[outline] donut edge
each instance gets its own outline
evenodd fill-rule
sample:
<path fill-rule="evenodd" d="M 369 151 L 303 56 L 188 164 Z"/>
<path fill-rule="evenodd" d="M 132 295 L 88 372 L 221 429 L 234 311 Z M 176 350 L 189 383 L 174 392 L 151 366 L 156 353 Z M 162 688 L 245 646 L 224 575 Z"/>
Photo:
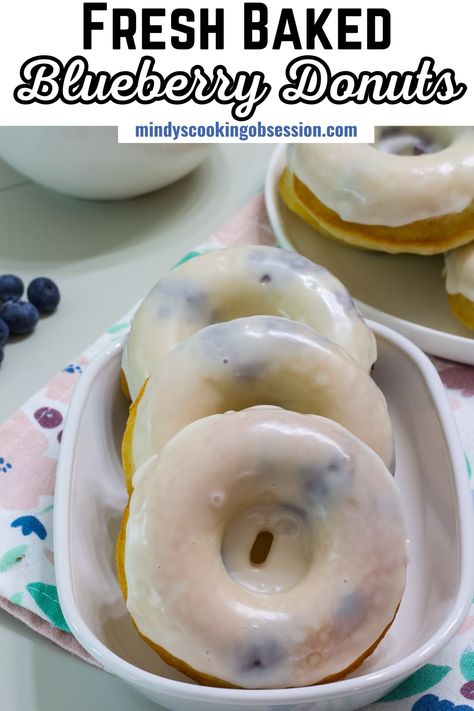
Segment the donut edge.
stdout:
<path fill-rule="evenodd" d="M 125 398 L 126 398 L 128 402 L 131 402 L 132 400 L 129 388 L 127 379 L 124 371 L 121 367 L 120 374 L 120 389 Z"/>
<path fill-rule="evenodd" d="M 474 201 L 463 212 L 436 218 L 422 220 L 398 227 L 389 227 L 380 225 L 366 225 L 342 220 L 337 213 L 322 203 L 297 176 L 286 167 L 278 180 L 279 194 L 288 208 L 325 236 L 338 240 L 355 247 L 392 253 L 413 253 L 423 255 L 431 255 L 445 252 L 468 243 L 474 240 L 473 216 L 474 210 Z M 439 235 L 434 240 L 431 234 L 434 230 Z M 447 234 L 451 234 L 450 239 L 443 236 Z"/>
<path fill-rule="evenodd" d="M 448 294 L 448 299 L 450 307 L 455 317 L 465 326 L 469 329 L 474 331 L 474 302 L 469 299 L 462 294 Z"/>
<path fill-rule="evenodd" d="M 242 688 L 218 678 L 198 671 L 182 660 L 176 657 L 141 633 L 133 618 L 129 613 L 132 623 L 141 639 L 157 653 L 165 663 L 184 674 L 201 685 L 211 687 L 240 689 Z M 123 515 L 116 545 L 115 555 L 118 581 L 123 598 L 126 604 L 128 595 L 128 588 L 125 569 L 125 557 L 126 531 L 129 515 L 131 494 Z M 392 625 L 400 607 L 399 603 L 391 620 L 374 643 L 353 662 L 347 667 L 341 671 L 304 686 L 316 686 L 341 680 L 360 667 L 367 658 L 373 653 L 385 636 Z M 302 687 L 284 687 L 288 688 L 304 688 Z"/>
<path fill-rule="evenodd" d="M 130 406 L 121 446 L 121 456 L 125 482 L 129 497 L 133 489 L 133 476 L 135 472 L 132 443 L 137 414 L 137 410 L 145 392 L 149 379 L 148 377 L 144 382 L 135 400 L 131 402 Z"/>
<path fill-rule="evenodd" d="M 215 677 L 209 676 L 198 672 L 181 660 L 175 657 L 141 633 L 133 618 L 129 613 L 132 623 L 141 639 L 157 653 L 162 658 L 165 663 L 183 673 L 190 678 L 203 685 L 225 688 L 239 688 Z M 125 557 L 126 529 L 129 517 L 130 503 L 130 498 L 123 514 L 116 545 L 115 557 L 118 583 L 125 602 L 126 603 L 128 595 L 128 588 L 125 570 Z"/>

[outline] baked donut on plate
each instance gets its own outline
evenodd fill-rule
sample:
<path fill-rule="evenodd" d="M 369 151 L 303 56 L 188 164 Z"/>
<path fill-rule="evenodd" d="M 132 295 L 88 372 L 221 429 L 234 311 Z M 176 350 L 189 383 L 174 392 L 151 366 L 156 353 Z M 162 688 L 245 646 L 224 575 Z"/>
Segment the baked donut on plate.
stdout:
<path fill-rule="evenodd" d="M 280 193 L 287 206 L 325 235 L 348 243 L 354 246 L 393 253 L 408 252 L 427 255 L 441 253 L 474 240 L 474 127 L 383 127 L 376 129 L 375 144 L 342 143 L 296 144 L 288 146 L 287 165 L 280 179 Z"/>
<path fill-rule="evenodd" d="M 378 455 L 336 422 L 314 415 L 304 415 L 276 408 L 260 407 L 207 417 L 188 425 L 170 440 L 158 455 L 151 457 L 135 475 L 135 484 L 117 548 L 117 562 L 127 607 L 141 636 L 168 662 L 201 683 L 249 688 L 297 687 L 343 678 L 373 652 L 394 620 L 406 583 L 406 538 L 399 494 L 394 480 Z"/>
<path fill-rule="evenodd" d="M 150 377 L 143 395 L 132 407 L 123 443 L 123 464 L 129 490 L 133 473 L 151 456 L 159 452 L 169 439 L 185 426 L 197 419 L 229 410 L 241 410 L 256 405 L 275 405 L 298 412 L 323 415 L 340 423 L 374 450 L 388 467 L 392 466 L 394 457 L 392 428 L 384 396 L 370 376 L 344 351 L 306 325 L 278 317 L 255 316 L 207 326 L 170 351 Z"/>
<path fill-rule="evenodd" d="M 445 267 L 446 289 L 451 308 L 455 316 L 467 327 L 474 330 L 474 241 L 466 246 L 453 250 L 445 255 Z"/>
<path fill-rule="evenodd" d="M 338 279 L 322 267 L 295 253 L 271 247 L 257 246 L 245 246 L 215 250 L 187 261 L 162 278 L 144 300 L 133 318 L 129 337 L 124 350 L 122 365 L 124 381 L 132 400 L 136 399 L 144 383 L 165 355 L 176 345 L 205 326 L 246 316 L 265 314 L 285 317 L 305 323 L 346 350 L 368 372 L 376 359 L 375 338 L 354 305 L 348 292 Z"/>

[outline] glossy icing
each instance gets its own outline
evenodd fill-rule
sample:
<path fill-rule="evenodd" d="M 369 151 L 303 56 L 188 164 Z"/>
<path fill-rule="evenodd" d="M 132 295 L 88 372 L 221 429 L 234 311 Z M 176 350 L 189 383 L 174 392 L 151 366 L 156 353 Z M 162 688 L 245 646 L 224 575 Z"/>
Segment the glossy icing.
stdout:
<path fill-rule="evenodd" d="M 137 408 L 132 443 L 132 459 L 137 468 L 152 455 L 158 452 L 172 436 L 189 423 L 202 417 L 231 410 L 240 410 L 256 405 L 276 405 L 295 411 L 322 415 L 339 422 L 374 449 L 389 467 L 393 464 L 393 436 L 385 399 L 371 377 L 344 351 L 304 324 L 273 316 L 253 316 L 209 326 L 194 334 L 167 354 L 152 375 Z"/>
<path fill-rule="evenodd" d="M 302 181 L 320 201 L 333 210 L 345 221 L 363 224 L 395 227 L 430 218 L 462 212 L 474 200 L 474 127 L 408 127 L 391 133 L 386 127 L 376 129 L 376 144 L 336 143 L 294 144 L 288 147 L 287 161 L 290 171 Z"/>
<path fill-rule="evenodd" d="M 244 246 L 213 251 L 184 263 L 162 278 L 141 304 L 133 319 L 130 335 L 124 351 L 123 367 L 132 398 L 135 399 L 142 384 L 169 350 L 195 332 L 211 324 L 249 315 L 266 314 L 286 317 L 309 325 L 346 350 L 368 371 L 376 358 L 376 346 L 374 337 L 354 305 L 345 287 L 328 271 L 296 253 L 265 246 Z"/>
<path fill-rule="evenodd" d="M 397 485 L 379 457 L 341 426 L 323 417 L 295 413 L 276 408 L 261 407 L 204 418 L 186 427 L 137 473 L 126 532 L 125 567 L 128 589 L 127 606 L 142 635 L 197 671 L 245 688 L 266 688 L 309 685 L 345 669 L 364 654 L 391 623 L 404 590 L 406 570 L 406 538 Z M 266 529 L 274 537 L 265 561 L 255 565 L 250 559 L 254 536 Z"/>
<path fill-rule="evenodd" d="M 450 295 L 461 294 L 474 303 L 474 242 L 451 251 L 445 254 L 445 266 L 446 290 Z"/>

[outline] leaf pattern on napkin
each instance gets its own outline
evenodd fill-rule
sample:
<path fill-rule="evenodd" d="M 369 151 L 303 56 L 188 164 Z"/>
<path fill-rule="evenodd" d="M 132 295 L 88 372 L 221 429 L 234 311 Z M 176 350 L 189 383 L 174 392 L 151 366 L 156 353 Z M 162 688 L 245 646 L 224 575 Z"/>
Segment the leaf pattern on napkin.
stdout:
<path fill-rule="evenodd" d="M 408 678 L 383 698 L 383 702 L 400 700 L 423 692 L 439 683 L 451 670 L 451 666 L 442 666 L 427 664 Z"/>
<path fill-rule="evenodd" d="M 20 562 L 24 557 L 28 549 L 28 545 L 21 545 L 13 548 L 4 553 L 4 554 L 0 559 L 0 572 L 6 572 L 13 566 Z"/>
<path fill-rule="evenodd" d="M 452 702 L 448 700 L 441 700 L 436 695 L 431 694 L 421 697 L 412 707 L 412 711 L 472 711 L 472 707 L 463 704 L 461 705 L 456 705 Z"/>
<path fill-rule="evenodd" d="M 466 681 L 470 681 L 474 680 L 474 652 L 471 647 L 467 647 L 460 659 L 460 666 L 461 672 Z"/>
<path fill-rule="evenodd" d="M 33 533 L 37 535 L 40 540 L 44 540 L 47 536 L 47 532 L 45 526 L 41 523 L 37 517 L 33 516 L 23 516 L 14 520 L 11 524 L 12 528 L 20 527 L 23 535 L 28 536 Z"/>
<path fill-rule="evenodd" d="M 52 624 L 63 631 L 70 632 L 69 628 L 61 610 L 58 598 L 57 590 L 56 586 L 47 584 L 40 582 L 28 583 L 26 588 L 35 601 L 38 606 L 46 616 Z"/>
<path fill-rule="evenodd" d="M 16 605 L 20 605 L 22 604 L 23 596 L 23 592 L 17 592 L 11 596 L 9 601 L 14 604 Z"/>

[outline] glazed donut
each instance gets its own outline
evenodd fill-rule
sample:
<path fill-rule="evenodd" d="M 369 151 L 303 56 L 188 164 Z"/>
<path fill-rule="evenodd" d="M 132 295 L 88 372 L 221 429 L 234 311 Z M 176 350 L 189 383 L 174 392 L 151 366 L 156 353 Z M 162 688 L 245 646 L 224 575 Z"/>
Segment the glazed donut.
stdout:
<path fill-rule="evenodd" d="M 295 144 L 288 148 L 286 168 L 280 180 L 280 192 L 288 207 L 325 234 L 356 246 L 389 252 L 412 252 L 422 254 L 440 253 L 474 240 L 474 127 L 385 127 L 376 129 L 375 144 Z"/>
<path fill-rule="evenodd" d="M 117 552 L 117 563 L 129 611 L 140 634 L 167 661 L 201 683 L 249 688 L 297 687 L 340 678 L 357 667 L 373 651 L 392 623 L 404 591 L 406 571 L 406 538 L 397 485 L 380 458 L 349 432 L 329 419 L 272 408 L 259 407 L 203 418 L 184 428 L 138 471 Z"/>
<path fill-rule="evenodd" d="M 152 375 L 138 404 L 132 410 L 123 443 L 123 462 L 129 489 L 133 472 L 151 456 L 159 452 L 169 439 L 189 423 L 208 415 L 243 409 L 256 405 L 276 405 L 293 411 L 323 415 L 343 425 L 373 449 L 390 468 L 393 463 L 393 438 L 391 424 L 384 397 L 370 376 L 344 351 L 306 325 L 278 317 L 254 316 L 208 326 L 194 334 L 167 354 Z"/>
<path fill-rule="evenodd" d="M 448 299 L 452 310 L 456 317 L 467 327 L 474 330 L 474 241 L 466 246 L 453 250 L 445 255 L 445 266 L 446 288 L 448 295 Z"/>
<path fill-rule="evenodd" d="M 131 398 L 135 400 L 144 382 L 167 352 L 178 343 L 207 325 L 249 315 L 266 314 L 286 317 L 306 323 L 345 349 L 369 372 L 376 358 L 375 339 L 355 307 L 345 287 L 328 271 L 296 253 L 264 246 L 244 246 L 213 251 L 186 262 L 162 278 L 141 304 L 132 321 L 131 331 L 123 355 L 122 367 Z"/>

